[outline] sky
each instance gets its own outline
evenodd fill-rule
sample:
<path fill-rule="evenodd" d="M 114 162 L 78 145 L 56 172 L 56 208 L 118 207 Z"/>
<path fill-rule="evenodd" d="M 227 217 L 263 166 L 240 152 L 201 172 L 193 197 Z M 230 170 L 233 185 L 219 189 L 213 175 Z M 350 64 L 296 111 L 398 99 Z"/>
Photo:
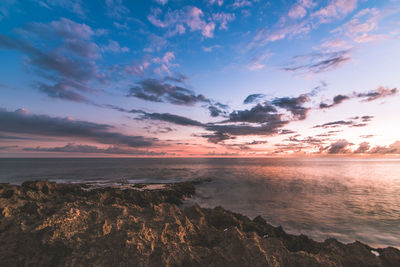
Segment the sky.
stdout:
<path fill-rule="evenodd" d="M 72 0 L 2 0 L 0 4 L 0 157 L 226 157 L 312 156 L 397 157 L 400 153 L 400 125 L 398 118 L 400 110 L 400 0 L 201 0 L 196 1 L 174 0 L 102 0 L 94 1 Z"/>

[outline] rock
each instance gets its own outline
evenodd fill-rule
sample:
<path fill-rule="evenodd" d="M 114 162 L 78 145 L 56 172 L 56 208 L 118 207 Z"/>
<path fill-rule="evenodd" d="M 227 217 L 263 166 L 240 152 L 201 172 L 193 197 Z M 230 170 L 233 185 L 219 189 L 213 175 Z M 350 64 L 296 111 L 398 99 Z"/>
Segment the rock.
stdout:
<path fill-rule="evenodd" d="M 400 251 L 394 248 L 375 249 L 359 242 L 343 244 L 334 239 L 329 239 L 324 242 L 316 242 L 304 235 L 296 236 L 285 233 L 282 227 L 273 227 L 260 217 L 251 220 L 246 216 L 228 211 L 220 207 L 212 209 L 201 208 L 197 205 L 180 209 L 182 201 L 195 193 L 195 183 L 182 183 L 170 184 L 159 190 L 147 190 L 145 185 L 123 190 L 119 188 L 97 188 L 90 190 L 84 185 L 58 184 L 45 181 L 24 182 L 21 186 L 0 184 L 0 261 L 3 266 L 195 266 L 400 266 Z"/>

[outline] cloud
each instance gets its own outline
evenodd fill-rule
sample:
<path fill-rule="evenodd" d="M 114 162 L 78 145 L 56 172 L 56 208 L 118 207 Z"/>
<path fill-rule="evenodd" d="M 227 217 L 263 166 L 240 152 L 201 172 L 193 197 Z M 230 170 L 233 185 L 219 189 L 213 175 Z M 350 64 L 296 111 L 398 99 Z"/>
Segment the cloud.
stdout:
<path fill-rule="evenodd" d="M 330 104 L 322 103 L 321 102 L 319 107 L 322 109 L 329 108 L 330 108 L 340 104 L 345 100 L 347 100 L 351 98 L 348 96 L 339 94 L 334 97 L 332 103 Z"/>
<path fill-rule="evenodd" d="M 267 58 L 271 56 L 271 53 L 269 52 L 265 52 L 263 53 L 259 53 L 253 56 L 247 64 L 247 68 L 252 71 L 254 71 L 262 69 L 265 67 L 265 63 L 264 63 Z"/>
<path fill-rule="evenodd" d="M 251 0 L 235 0 L 233 4 L 233 8 L 241 8 L 250 6 L 254 3 L 252 2 L 257 2 L 259 1 Z"/>
<path fill-rule="evenodd" d="M 354 125 L 354 122 L 352 121 L 347 121 L 342 120 L 338 121 L 335 121 L 326 123 L 319 125 L 314 126 L 313 128 L 333 128 L 345 125 Z"/>
<path fill-rule="evenodd" d="M 222 12 L 218 13 L 213 13 L 210 17 L 206 17 L 204 13 L 200 8 L 193 6 L 187 6 L 183 8 L 175 10 L 169 10 L 163 14 L 162 8 L 153 8 L 147 18 L 151 24 L 159 28 L 167 29 L 167 36 L 171 37 L 178 34 L 181 35 L 188 31 L 193 32 L 200 32 L 203 37 L 208 38 L 213 38 L 215 29 L 218 23 L 221 30 L 227 30 L 227 24 L 235 19 L 235 15 L 232 13 L 226 13 Z"/>
<path fill-rule="evenodd" d="M 375 136 L 375 135 L 370 134 L 368 135 L 360 135 L 361 138 L 367 138 L 365 139 L 370 138 L 371 138 Z"/>
<path fill-rule="evenodd" d="M 375 116 L 371 116 L 367 115 L 366 116 L 362 116 L 361 119 L 363 122 L 367 122 L 371 121 L 374 117 Z"/>
<path fill-rule="evenodd" d="M 307 94 L 303 94 L 297 97 L 288 97 L 276 98 L 269 102 L 259 103 L 250 109 L 241 110 L 237 110 L 230 113 L 228 119 L 218 123 L 203 124 L 206 130 L 214 132 L 212 135 L 207 135 L 207 138 L 212 137 L 213 142 L 220 139 L 219 137 L 227 138 L 228 137 L 246 135 L 265 135 L 286 134 L 290 131 L 280 129 L 292 121 L 305 119 L 310 109 L 302 106 L 311 100 Z"/>
<path fill-rule="evenodd" d="M 41 23 L 30 23 L 23 28 L 17 30 L 16 32 L 25 37 L 32 36 L 30 43 L 24 39 L 20 39 L 0 34 L 0 48 L 19 51 L 25 55 L 25 66 L 32 70 L 44 80 L 33 82 L 33 87 L 39 91 L 46 94 L 50 97 L 79 102 L 88 102 L 81 92 L 87 92 L 92 93 L 98 90 L 91 89 L 91 82 L 104 82 L 104 74 L 100 73 L 95 61 L 100 55 L 101 50 L 91 39 L 101 33 L 85 24 L 77 23 L 65 18 L 59 20 L 53 21 L 47 24 Z"/>
<path fill-rule="evenodd" d="M 307 9 L 315 7 L 317 5 L 311 0 L 298 0 L 290 9 L 288 13 L 288 17 L 292 19 L 299 19 L 304 18 L 307 14 Z"/>
<path fill-rule="evenodd" d="M 19 146 L 16 145 L 12 145 L 14 146 L 0 146 L 0 150 L 7 150 L 12 148 L 16 148 Z"/>
<path fill-rule="evenodd" d="M 317 18 L 319 24 L 320 23 L 326 23 L 338 18 L 343 17 L 355 10 L 357 6 L 357 0 L 333 0 L 326 6 L 318 10 L 311 14 L 311 17 L 316 18 Z"/>
<path fill-rule="evenodd" d="M 208 2 L 210 5 L 217 4 L 218 6 L 222 6 L 224 2 L 224 0 L 208 0 Z"/>
<path fill-rule="evenodd" d="M 221 116 L 219 115 L 223 112 L 220 109 L 215 106 L 211 105 L 208 108 L 210 112 L 210 116 L 212 117 L 216 117 Z"/>
<path fill-rule="evenodd" d="M 389 97 L 397 95 L 397 94 L 399 90 L 396 88 L 392 88 L 392 89 L 379 86 L 377 89 L 362 93 L 360 93 L 354 92 L 353 94 L 349 95 L 344 95 L 340 94 L 335 96 L 333 99 L 331 104 L 327 104 L 323 102 L 320 103 L 319 108 L 321 109 L 330 108 L 338 105 L 342 103 L 343 101 L 348 100 L 354 98 L 361 98 L 363 102 L 368 102 L 383 98 Z M 369 116 L 365 116 L 362 118 L 368 120 L 368 117 Z M 369 118 L 370 120 L 372 117 Z"/>
<path fill-rule="evenodd" d="M 92 103 L 86 97 L 74 91 L 74 87 L 69 85 L 68 83 L 62 82 L 57 83 L 53 85 L 49 85 L 44 83 L 38 82 L 33 85 L 33 87 L 37 89 L 41 92 L 46 94 L 48 96 L 54 98 L 63 99 L 72 101 L 77 102 L 88 103 Z"/>
<path fill-rule="evenodd" d="M 361 143 L 360 143 L 358 148 L 353 152 L 355 153 L 366 153 L 370 148 L 370 146 L 368 142 L 363 142 Z"/>
<path fill-rule="evenodd" d="M 299 38 L 303 38 L 309 34 L 312 30 L 316 30 L 321 25 L 343 17 L 352 12 L 356 8 L 357 0 L 335 0 L 329 1 L 329 4 L 318 9 L 319 10 L 314 10 L 318 3 L 310 0 L 300 0 L 292 5 L 287 15 L 281 17 L 275 25 L 271 27 L 264 27 L 258 30 L 252 41 L 249 44 L 248 48 L 252 48 L 263 47 L 269 43 L 274 42 L 288 38 L 289 39 L 299 36 Z M 250 3 L 250 1 L 240 0 L 240 2 L 246 3 Z M 308 12 L 310 15 L 307 17 Z"/>
<path fill-rule="evenodd" d="M 223 47 L 220 45 L 211 45 L 213 46 L 205 47 L 207 46 L 202 46 L 203 51 L 207 52 L 211 52 L 215 49 Z"/>
<path fill-rule="evenodd" d="M 374 90 L 364 93 L 359 93 L 355 95 L 360 98 L 364 98 L 363 101 L 367 101 L 367 102 L 375 100 L 386 97 L 393 96 L 397 94 L 399 90 L 396 88 L 391 89 L 380 86 L 375 90 Z"/>
<path fill-rule="evenodd" d="M 248 96 L 247 96 L 245 100 L 244 99 L 243 104 L 248 104 L 253 103 L 260 99 L 264 98 L 267 95 L 263 94 L 252 94 Z"/>
<path fill-rule="evenodd" d="M 207 99 L 201 94 L 197 95 L 192 91 L 188 89 L 184 88 L 180 86 L 170 84 L 153 78 L 149 78 L 141 81 L 137 83 L 137 86 L 131 87 L 127 96 L 139 98 L 147 101 L 158 102 L 163 102 L 170 103 L 178 105 L 193 105 L 199 102 L 207 102 Z"/>
<path fill-rule="evenodd" d="M 256 34 L 248 45 L 248 48 L 251 49 L 262 47 L 269 43 L 278 41 L 287 38 L 292 38 L 297 35 L 304 35 L 309 33 L 311 29 L 310 25 L 305 22 L 300 22 L 298 23 L 281 26 L 277 29 L 274 29 L 270 27 L 265 27 L 258 30 Z"/>
<path fill-rule="evenodd" d="M 156 57 L 152 59 L 152 62 L 161 65 L 153 71 L 160 75 L 164 72 L 165 72 L 170 75 L 171 75 L 171 71 L 170 68 L 178 66 L 178 65 L 171 62 L 175 59 L 175 55 L 174 52 L 170 51 L 168 51 L 160 58 L 161 57 Z M 172 76 L 170 80 L 172 80 L 173 77 Z M 175 81 L 178 82 L 182 82 L 180 81 Z"/>
<path fill-rule="evenodd" d="M 235 19 L 235 14 L 233 13 L 226 13 L 223 12 L 219 13 L 213 13 L 212 16 L 213 20 L 218 23 L 220 23 L 219 29 L 222 30 L 228 30 L 227 24 Z"/>
<path fill-rule="evenodd" d="M 74 13 L 80 16 L 81 17 L 85 17 L 86 10 L 84 9 L 82 0 L 40 0 L 42 1 L 37 1 L 41 6 L 47 8 L 47 9 L 51 9 L 55 7 L 59 7 L 63 9 L 63 11 L 69 11 Z"/>
<path fill-rule="evenodd" d="M 295 56 L 292 60 L 292 62 L 288 63 L 285 67 L 281 68 L 286 71 L 304 71 L 307 73 L 319 73 L 334 69 L 346 63 L 350 60 L 349 50 L 340 50 L 342 51 L 331 52 L 311 53 L 311 54 Z"/>
<path fill-rule="evenodd" d="M 349 153 L 350 151 L 350 146 L 355 145 L 343 139 L 340 140 L 338 140 L 330 145 L 329 147 L 325 148 L 329 154 L 342 154 Z"/>
<path fill-rule="evenodd" d="M 142 111 L 142 115 L 138 117 L 140 118 L 138 119 L 145 120 L 147 119 L 152 120 L 156 120 L 163 121 L 176 124 L 178 125 L 189 126 L 198 126 L 203 127 L 203 123 L 181 116 L 168 113 L 149 113 Z"/>
<path fill-rule="evenodd" d="M 112 146 L 105 148 L 99 148 L 96 146 L 88 145 L 84 145 L 80 144 L 76 145 L 74 143 L 70 143 L 66 145 L 61 147 L 31 147 L 23 148 L 24 151 L 45 152 L 52 152 L 75 153 L 84 153 L 107 154 L 131 155 L 162 155 L 166 154 L 165 152 L 159 153 L 151 151 L 133 150 L 122 149 L 116 146 Z"/>
<path fill-rule="evenodd" d="M 289 17 L 293 19 L 299 19 L 305 17 L 307 13 L 306 9 L 301 5 L 295 4 L 290 10 L 288 14 Z"/>
<path fill-rule="evenodd" d="M 31 138 L 16 136 L 4 135 L 0 134 L 0 139 L 4 139 L 17 140 L 31 140 Z"/>
<path fill-rule="evenodd" d="M 132 147 L 148 147 L 153 145 L 155 139 L 145 138 L 142 136 L 131 136 L 112 131 L 114 127 L 107 124 L 100 124 L 84 121 L 77 121 L 67 118 L 49 117 L 51 116 L 30 114 L 28 110 L 22 109 L 14 111 L 8 111 L 4 109 L 0 109 L 0 131 L 9 133 L 56 137 L 83 138 L 105 144 L 115 144 L 126 145 Z"/>
<path fill-rule="evenodd" d="M 159 36 L 154 34 L 150 34 L 148 37 L 148 42 L 149 44 L 146 48 L 142 49 L 146 52 L 158 52 L 165 48 L 168 44 L 167 40 L 162 37 Z"/>
<path fill-rule="evenodd" d="M 217 133 L 209 134 L 204 134 L 200 137 L 207 138 L 208 142 L 216 144 L 223 141 L 231 139 L 233 139 L 236 137 L 233 137 L 226 133 L 220 132 L 215 132 Z"/>
<path fill-rule="evenodd" d="M 229 116 L 229 122 L 241 122 L 258 123 L 262 123 L 280 121 L 281 121 L 282 114 L 277 114 L 277 109 L 269 103 L 265 102 L 264 104 L 258 104 L 251 109 L 249 110 L 241 110 L 232 112 Z"/>
<path fill-rule="evenodd" d="M 287 97 L 277 98 L 275 99 L 270 103 L 278 107 L 283 108 L 287 110 L 293 115 L 296 120 L 304 120 L 309 112 L 310 108 L 306 108 L 302 106 L 305 103 L 310 101 L 311 100 L 308 94 L 301 94 L 300 96 L 296 97 Z"/>
<path fill-rule="evenodd" d="M 350 118 L 352 120 L 344 121 L 346 120 L 342 120 L 330 122 L 323 124 L 314 126 L 313 128 L 334 128 L 342 126 L 357 127 L 363 127 L 369 125 L 365 122 L 370 122 L 374 117 L 375 116 L 371 116 L 365 115 L 367 116 L 362 116 L 360 117 L 358 116 Z M 357 121 L 358 119 L 358 123 Z"/>
<path fill-rule="evenodd" d="M 223 124 L 225 125 L 217 124 L 211 124 L 205 125 L 205 129 L 214 132 L 214 136 L 237 136 L 256 135 L 260 135 L 264 136 L 273 135 L 279 133 L 279 129 L 288 123 L 287 121 L 271 121 L 273 122 L 266 123 L 259 126 L 246 125 L 240 124 Z"/>
<path fill-rule="evenodd" d="M 305 138 L 301 139 L 297 138 L 298 136 L 297 134 L 296 136 L 292 136 L 287 139 L 282 140 L 285 141 L 287 141 L 305 144 L 318 145 L 319 145 L 325 141 L 326 141 L 326 139 L 322 139 L 309 136 Z"/>
<path fill-rule="evenodd" d="M 161 5 L 164 5 L 168 3 L 168 0 L 153 0 L 156 2 Z"/>
<path fill-rule="evenodd" d="M 125 53 L 130 51 L 130 49 L 129 48 L 124 46 L 122 48 L 119 43 L 113 40 L 109 40 L 109 43 L 105 46 L 102 47 L 103 52 L 104 51 L 107 51 L 117 53 Z"/>
<path fill-rule="evenodd" d="M 396 141 L 388 146 L 378 146 L 371 148 L 368 152 L 368 153 L 373 154 L 400 154 L 400 141 Z"/>
<path fill-rule="evenodd" d="M 127 16 L 130 12 L 129 8 L 127 8 L 124 4 L 123 6 L 122 0 L 105 0 L 106 8 L 106 12 L 107 16 L 108 16 L 115 19 L 121 19 Z"/>

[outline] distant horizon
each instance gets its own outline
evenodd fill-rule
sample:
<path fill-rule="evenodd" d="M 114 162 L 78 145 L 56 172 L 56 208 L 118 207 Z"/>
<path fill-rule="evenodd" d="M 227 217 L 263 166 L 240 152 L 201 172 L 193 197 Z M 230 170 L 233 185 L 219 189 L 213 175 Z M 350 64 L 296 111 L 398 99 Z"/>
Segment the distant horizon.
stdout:
<path fill-rule="evenodd" d="M 109 0 L 98 1 L 64 0 L 24 1 L 10 0 L 0 3 L 0 158 L 29 158 L 97 158 L 143 158 L 230 157 L 235 158 L 268 157 L 315 157 L 400 158 L 400 125 L 397 120 L 400 109 L 400 61 L 395 59 L 400 58 L 400 0 L 369 1 L 351 0 L 270 0 L 212 0 L 194 1 L 159 0 L 145 1 Z"/>

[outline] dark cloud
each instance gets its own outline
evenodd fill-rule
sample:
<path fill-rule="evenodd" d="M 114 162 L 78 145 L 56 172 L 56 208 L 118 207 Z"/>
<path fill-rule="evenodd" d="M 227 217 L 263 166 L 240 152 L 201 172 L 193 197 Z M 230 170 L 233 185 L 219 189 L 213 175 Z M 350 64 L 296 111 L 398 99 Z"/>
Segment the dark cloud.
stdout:
<path fill-rule="evenodd" d="M 341 95 L 341 94 L 334 97 L 331 104 L 324 103 L 322 102 L 319 107 L 322 109 L 329 108 L 336 106 L 342 103 L 343 101 L 348 100 L 354 98 L 362 98 L 362 101 L 367 102 L 373 101 L 382 98 L 387 97 L 394 96 L 398 93 L 398 89 L 396 88 L 391 89 L 382 87 L 383 86 L 379 86 L 377 89 L 364 93 L 357 93 L 355 92 L 351 95 Z"/>
<path fill-rule="evenodd" d="M 347 121 L 341 120 L 339 121 L 335 121 L 326 123 L 321 125 L 317 125 L 312 128 L 333 128 L 345 125 L 352 125 L 355 123 L 352 121 Z"/>
<path fill-rule="evenodd" d="M 0 134 L 0 139 L 18 140 L 31 140 L 31 138 L 25 137 L 16 136 L 12 136 Z M 1 108 L 0 110 L 1 112 Z"/>
<path fill-rule="evenodd" d="M 188 89 L 175 85 L 169 84 L 153 78 L 149 78 L 141 81 L 137 83 L 137 86 L 130 88 L 129 92 L 127 96 L 132 97 L 136 97 L 145 100 L 155 102 L 165 102 L 174 104 L 179 105 L 193 105 L 199 102 L 208 102 L 204 95 L 197 95 L 192 91 Z"/>
<path fill-rule="evenodd" d="M 168 113 L 149 113 L 142 111 L 142 115 L 137 119 L 146 120 L 156 120 L 163 121 L 176 124 L 178 125 L 189 126 L 199 126 L 203 128 L 204 124 L 198 121 L 190 119 L 185 117 L 172 114 Z"/>
<path fill-rule="evenodd" d="M 185 75 L 181 73 L 176 72 L 173 76 L 168 76 L 164 77 L 163 81 L 165 82 L 166 81 L 174 82 L 176 83 L 180 83 L 184 84 L 188 79 L 189 78 Z"/>
<path fill-rule="evenodd" d="M 208 134 L 204 134 L 200 137 L 207 138 L 208 142 L 216 144 L 223 141 L 231 139 L 235 139 L 235 137 L 233 137 L 226 133 L 220 132 L 214 132 L 216 133 Z"/>
<path fill-rule="evenodd" d="M 288 129 L 282 129 L 279 133 L 279 134 L 284 135 L 288 134 L 292 134 L 297 133 L 295 131 Z"/>
<path fill-rule="evenodd" d="M 170 81 L 178 83 L 182 83 L 188 78 L 182 74 L 176 74 L 172 77 L 168 76 L 161 80 L 150 78 L 137 82 L 137 86 L 131 87 L 127 96 L 130 97 L 135 97 L 144 100 L 153 102 L 168 103 L 179 105 L 193 106 L 198 103 L 204 103 L 210 112 L 211 117 L 217 117 L 222 115 L 226 115 L 226 111 L 229 107 L 225 105 L 207 98 L 203 94 L 198 94 L 184 87 L 166 82 Z"/>
<path fill-rule="evenodd" d="M 254 102 L 265 97 L 267 95 L 261 94 L 252 94 L 246 97 L 246 98 L 243 102 L 243 104 L 249 104 Z"/>
<path fill-rule="evenodd" d="M 104 107 L 109 108 L 117 111 L 127 113 L 136 114 L 138 115 L 137 120 L 153 120 L 162 121 L 179 125 L 186 126 L 197 126 L 202 127 L 205 125 L 204 124 L 198 121 L 182 116 L 172 114 L 168 113 L 150 113 L 142 110 L 134 109 L 127 109 L 113 105 L 108 104 L 101 107 Z"/>
<path fill-rule="evenodd" d="M 358 148 L 353 152 L 357 154 L 360 153 L 366 153 L 370 148 L 370 146 L 368 142 L 363 142 L 361 143 L 360 143 Z"/>
<path fill-rule="evenodd" d="M 361 119 L 363 122 L 367 122 L 371 121 L 374 117 L 375 116 L 370 116 L 366 115 L 368 116 L 362 116 Z"/>
<path fill-rule="evenodd" d="M 100 124 L 84 121 L 77 121 L 67 118 L 60 118 L 43 115 L 37 115 L 31 114 L 27 111 L 22 109 L 16 111 L 10 112 L 0 108 L 0 131 L 10 133 L 57 137 L 69 137 L 84 138 L 106 144 L 121 144 L 133 147 L 147 147 L 152 145 L 155 139 L 144 138 L 143 136 L 130 136 L 115 132 L 111 132 L 114 128 L 113 126 L 105 124 Z"/>
<path fill-rule="evenodd" d="M 338 140 L 330 145 L 330 146 L 326 148 L 328 153 L 331 154 L 342 154 L 349 153 L 350 151 L 350 146 L 352 145 L 354 145 L 346 140 L 342 139 L 340 140 Z"/>
<path fill-rule="evenodd" d="M 314 73 L 318 73 L 327 71 L 335 68 L 342 65 L 350 60 L 349 50 L 341 50 L 343 51 L 320 53 L 314 53 L 306 55 L 302 55 L 294 57 L 292 61 L 284 67 L 283 66 L 283 70 L 290 71 L 302 71 Z"/>
<path fill-rule="evenodd" d="M 321 103 L 319 107 L 322 109 L 326 108 L 330 108 L 340 104 L 345 100 L 351 99 L 350 98 L 349 96 L 338 94 L 340 95 L 338 95 L 334 97 L 332 102 L 331 104 Z"/>
<path fill-rule="evenodd" d="M 77 145 L 70 143 L 61 147 L 31 147 L 23 148 L 24 151 L 47 152 L 52 152 L 75 153 L 96 153 L 103 154 L 136 155 L 163 155 L 166 153 L 161 153 L 150 151 L 132 150 L 122 149 L 118 147 L 112 146 L 105 148 L 98 148 L 97 146 L 87 145 Z"/>
<path fill-rule="evenodd" d="M 220 116 L 220 115 L 222 112 L 223 111 L 215 106 L 211 105 L 208 108 L 210 112 L 210 116 L 212 117 L 216 117 Z"/>
<path fill-rule="evenodd" d="M 211 117 L 217 117 L 221 116 L 226 117 L 228 112 L 227 111 L 229 108 L 229 106 L 224 104 L 222 104 L 218 102 L 213 103 L 213 101 L 210 101 L 210 105 L 209 103 L 208 108 Z"/>
<path fill-rule="evenodd" d="M 16 145 L 12 145 L 14 146 L 0 146 L 0 150 L 5 150 L 13 148 L 18 148 L 18 146 Z"/>
<path fill-rule="evenodd" d="M 23 36 L 33 36 L 31 43 L 22 38 L 20 39 L 0 34 L 0 48 L 19 51 L 25 55 L 25 66 L 32 70 L 46 81 L 32 83 L 34 88 L 50 97 L 79 102 L 89 102 L 81 93 L 86 92 L 92 93 L 98 91 L 91 88 L 89 84 L 93 81 L 103 82 L 104 76 L 99 71 L 94 59 L 100 56 L 97 45 L 91 41 L 91 37 L 97 34 L 89 25 L 76 23 L 68 19 L 62 18 L 60 20 L 51 22 L 47 24 L 41 23 L 30 23 L 24 28 L 16 30 Z M 34 42 L 38 42 L 36 46 Z"/>
<path fill-rule="evenodd" d="M 205 125 L 205 129 L 214 132 L 219 135 L 224 134 L 228 134 L 232 136 L 251 135 L 271 135 L 279 133 L 279 128 L 283 126 L 289 122 L 283 121 L 277 121 L 271 123 L 261 124 L 260 126 L 256 126 L 240 124 L 231 124 L 219 125 L 211 124 Z"/>
<path fill-rule="evenodd" d="M 266 102 L 263 104 L 258 104 L 251 109 L 249 110 L 241 110 L 232 112 L 229 116 L 229 121 L 232 122 L 241 122 L 260 123 L 264 123 L 272 121 L 280 121 L 281 119 L 281 114 L 276 114 L 277 110 L 275 107 Z"/>
<path fill-rule="evenodd" d="M 213 136 L 215 136 L 212 141 L 219 140 L 218 137 L 224 137 L 226 141 L 229 136 L 252 135 L 265 135 L 285 134 L 292 133 L 290 130 L 282 129 L 281 128 L 294 120 L 302 120 L 306 118 L 309 108 L 303 107 L 303 104 L 311 100 L 307 94 L 303 94 L 297 97 L 288 97 L 276 98 L 269 102 L 259 103 L 250 109 L 242 110 L 237 110 L 230 113 L 228 119 L 219 123 L 213 124 L 209 123 L 204 125 L 205 129 L 214 132 Z M 285 110 L 289 112 L 289 119 L 286 118 L 288 114 L 282 113 L 279 110 Z"/>
<path fill-rule="evenodd" d="M 144 113 L 144 111 L 136 109 L 127 109 L 117 106 L 109 104 L 104 104 L 106 105 L 100 105 L 100 107 L 112 109 L 120 112 L 127 113 L 136 114 L 140 114 Z"/>
<path fill-rule="evenodd" d="M 396 88 L 391 89 L 380 86 L 376 90 L 370 91 L 366 93 L 356 93 L 356 96 L 360 98 L 364 98 L 363 101 L 371 101 L 382 98 L 396 95 L 398 93 L 398 89 Z"/>
<path fill-rule="evenodd" d="M 41 82 L 36 82 L 38 83 L 34 83 L 33 87 L 37 89 L 41 92 L 46 94 L 48 96 L 53 98 L 57 98 L 67 100 L 78 102 L 91 103 L 86 97 L 81 94 L 74 91 L 75 88 L 68 85 L 68 84 L 61 82 L 57 83 L 53 85 L 49 85 Z"/>
<path fill-rule="evenodd" d="M 274 99 L 271 103 L 276 106 L 287 110 L 292 113 L 292 114 L 296 120 L 303 120 L 306 118 L 308 111 L 309 113 L 310 108 L 306 108 L 302 106 L 305 103 L 311 101 L 310 97 L 306 94 L 303 94 L 297 97 L 288 97 L 278 98 Z"/>
<path fill-rule="evenodd" d="M 355 123 L 349 126 L 352 127 L 364 127 L 368 125 L 369 124 L 363 123 Z"/>

